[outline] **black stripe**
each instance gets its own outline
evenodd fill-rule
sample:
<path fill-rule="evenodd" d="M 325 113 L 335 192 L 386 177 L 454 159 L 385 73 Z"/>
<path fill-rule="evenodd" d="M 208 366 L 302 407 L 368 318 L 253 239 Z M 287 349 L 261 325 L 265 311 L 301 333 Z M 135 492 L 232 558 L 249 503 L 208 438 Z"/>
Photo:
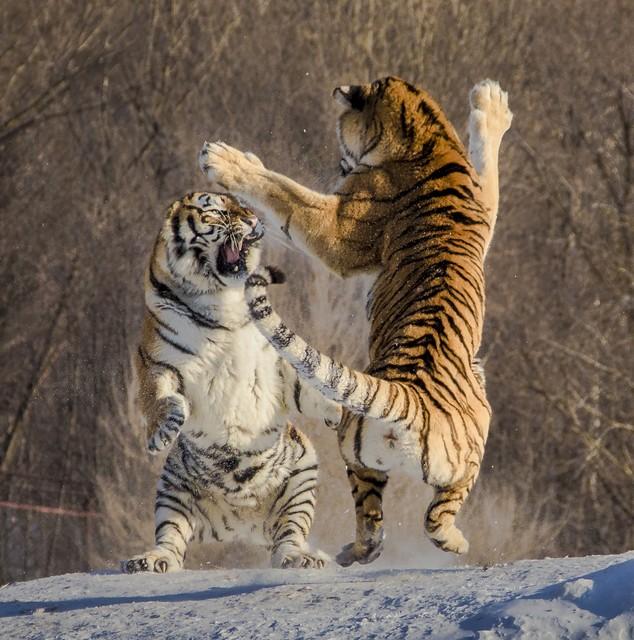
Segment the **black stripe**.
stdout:
<path fill-rule="evenodd" d="M 167 485 L 167 490 L 171 487 L 177 490 L 185 491 L 191 494 L 196 498 L 198 498 L 197 492 L 194 488 L 189 479 L 181 475 L 171 466 L 171 465 L 167 464 L 160 478 L 160 480 Z M 171 478 L 166 475 L 167 472 L 178 480 L 179 484 L 176 484 Z"/>
<path fill-rule="evenodd" d="M 435 136 L 433 136 L 424 143 L 421 148 L 417 155 L 412 158 L 413 161 L 422 162 L 427 162 L 433 154 L 435 150 L 437 140 Z"/>
<path fill-rule="evenodd" d="M 295 335 L 285 324 L 279 324 L 271 336 L 270 341 L 276 346 L 280 348 L 286 349 L 294 339 Z M 257 302 L 260 300 L 266 300 L 266 296 L 262 296 L 253 302 Z"/>
<path fill-rule="evenodd" d="M 285 517 L 295 516 L 297 515 L 301 515 L 305 516 L 308 523 L 310 527 L 311 522 L 312 523 L 314 515 L 314 510 L 310 512 L 304 509 L 299 509 L 295 511 L 287 511 L 284 513 Z M 308 533 L 308 531 L 305 532 Z"/>
<path fill-rule="evenodd" d="M 245 288 L 253 288 L 259 286 L 264 287 L 268 287 L 269 281 L 265 277 L 259 274 L 255 273 L 249 276 L 245 282 Z"/>
<path fill-rule="evenodd" d="M 154 273 L 151 265 L 149 272 L 149 277 L 151 285 L 159 296 L 171 301 L 176 306 L 180 308 L 182 314 L 187 316 L 197 325 L 210 329 L 230 330 L 228 328 L 209 318 L 195 311 L 185 303 L 165 284 L 159 280 Z"/>
<path fill-rule="evenodd" d="M 260 464 L 261 465 L 256 465 L 234 472 L 233 476 L 234 480 L 238 483 L 244 483 L 252 480 L 255 475 L 262 469 L 264 465 Z"/>
<path fill-rule="evenodd" d="M 366 155 L 376 148 L 381 139 L 383 135 L 384 127 L 383 129 L 383 124 L 379 121 L 378 125 L 378 130 L 374 137 L 370 141 L 366 147 L 362 152 L 359 161 Z"/>
<path fill-rule="evenodd" d="M 166 526 L 170 526 L 177 531 L 177 532 L 183 540 L 185 544 L 187 544 L 187 540 L 182 532 L 178 523 L 174 522 L 170 520 L 165 520 L 160 523 L 155 529 L 155 537 L 157 544 L 159 543 L 158 536 L 159 532 Z"/>
<path fill-rule="evenodd" d="M 165 336 L 161 330 L 157 327 L 155 327 L 155 331 L 158 336 L 165 342 L 177 350 L 188 355 L 198 355 L 194 351 L 176 342 Z"/>
<path fill-rule="evenodd" d="M 313 485 L 300 490 L 296 492 L 291 496 L 288 499 L 276 512 L 278 514 L 278 518 L 288 509 L 301 505 L 306 504 L 314 505 L 314 496 L 311 498 L 302 500 L 298 502 L 292 502 L 297 498 L 303 494 L 311 492 L 315 492 L 314 491 L 316 484 Z"/>
<path fill-rule="evenodd" d="M 229 525 L 227 517 L 223 513 L 222 517 L 223 527 L 224 525 L 226 531 L 231 532 L 233 532 L 235 529 Z"/>
<path fill-rule="evenodd" d="M 357 496 L 355 500 L 355 506 L 358 507 L 362 505 L 368 497 L 373 496 L 379 499 L 380 503 L 382 500 L 382 492 L 374 488 L 370 488 Z"/>
<path fill-rule="evenodd" d="M 327 376 L 325 381 L 327 386 L 328 386 L 332 389 L 336 389 L 343 375 L 345 369 L 343 364 L 331 359 L 329 364 L 329 368 Z"/>
<path fill-rule="evenodd" d="M 159 490 L 158 489 L 156 496 L 156 501 L 158 505 L 159 498 L 169 499 L 170 500 L 177 504 L 181 507 L 191 515 L 194 516 L 192 509 L 181 500 L 172 494 Z M 162 505 L 168 508 L 172 508 L 168 505 Z"/>
<path fill-rule="evenodd" d="M 291 242 L 293 242 L 293 240 L 290 233 L 290 226 L 292 215 L 293 214 L 289 214 L 284 224 L 280 229 L 287 239 Z"/>
<path fill-rule="evenodd" d="M 174 512 L 177 513 L 183 517 L 192 531 L 194 530 L 191 520 L 187 513 L 179 507 L 168 504 L 161 502 L 157 499 L 155 506 L 155 512 L 159 508 L 169 509 Z M 193 514 L 190 515 L 194 518 Z"/>
<path fill-rule="evenodd" d="M 184 381 L 182 375 L 178 369 L 172 365 L 168 363 L 152 358 L 142 347 L 139 347 L 138 351 L 143 361 L 152 363 L 151 364 L 168 370 L 176 376 L 178 383 L 177 393 L 184 394 Z"/>
<path fill-rule="evenodd" d="M 146 305 L 146 311 L 155 322 L 162 327 L 175 334 L 178 332 L 166 322 L 160 319 L 158 315 L 155 313 Z"/>
<path fill-rule="evenodd" d="M 354 451 L 356 459 L 361 463 L 360 455 L 362 446 L 362 440 L 364 419 L 362 416 L 357 422 L 357 428 L 355 432 L 354 441 Z"/>
<path fill-rule="evenodd" d="M 347 384 L 342 393 L 342 399 L 346 400 L 355 392 L 358 387 L 358 378 L 357 374 L 352 369 L 346 368 L 349 374 L 350 378 Z"/>
<path fill-rule="evenodd" d="M 417 110 L 423 115 L 428 118 L 431 122 L 436 123 L 438 119 L 437 113 L 433 107 L 429 104 L 425 98 L 422 98 L 418 105 Z"/>
<path fill-rule="evenodd" d="M 283 497 L 285 493 L 291 478 L 302 473 L 309 471 L 318 471 L 318 465 L 316 464 L 308 467 L 297 469 L 291 472 L 286 478 L 284 483 L 280 489 L 277 496 L 270 509 L 268 515 L 269 516 L 273 513 L 279 500 Z M 305 481 L 299 484 L 299 487 L 303 485 Z M 315 478 L 316 481 L 316 475 Z"/>
<path fill-rule="evenodd" d="M 450 298 L 443 298 L 443 302 L 453 310 L 455 316 L 459 318 L 464 323 L 466 330 L 469 334 L 472 344 L 474 343 L 474 337 L 473 330 L 469 321 L 465 318 L 463 313 L 459 310 L 454 301 Z M 451 326 L 455 334 L 459 339 L 464 348 L 467 355 L 472 357 L 472 349 L 468 347 L 463 337 L 463 333 L 455 323 L 455 321 L 451 314 L 446 314 L 445 317 Z"/>
<path fill-rule="evenodd" d="M 175 251 L 177 259 L 182 258 L 186 251 L 185 242 L 183 238 L 180 233 L 180 216 L 177 211 L 172 217 L 171 226 L 172 236 L 173 242 L 175 246 Z"/>
<path fill-rule="evenodd" d="M 288 523 L 288 528 L 283 531 L 279 536 L 276 536 L 276 544 L 279 546 L 282 541 L 291 536 L 297 535 L 298 531 L 291 528 L 291 525 L 295 525 L 301 531 L 300 526 L 296 523 Z"/>
<path fill-rule="evenodd" d="M 276 542 L 276 544 L 285 537 L 284 534 L 279 534 L 280 530 L 284 527 L 288 527 L 289 528 L 294 527 L 298 530 L 295 533 L 302 534 L 304 538 L 308 535 L 308 531 L 306 531 L 304 526 L 300 523 L 295 520 L 284 517 L 277 520 L 272 535 L 273 538 Z"/>
<path fill-rule="evenodd" d="M 253 320 L 258 321 L 262 320 L 269 316 L 273 313 L 273 309 L 270 305 L 264 306 L 259 306 L 258 301 L 266 300 L 266 296 L 261 296 L 254 300 L 250 301 L 248 305 L 250 314 Z"/>
<path fill-rule="evenodd" d="M 469 172 L 465 165 L 457 163 L 451 162 L 441 166 L 430 174 L 424 179 L 427 181 L 438 180 L 454 173 L 459 173 L 471 177 Z"/>
<path fill-rule="evenodd" d="M 301 363 L 301 367 L 302 369 L 308 377 L 314 377 L 316 369 L 319 365 L 321 357 L 319 353 L 312 346 L 308 345 L 305 348 Z"/>
<path fill-rule="evenodd" d="M 301 393 L 301 382 L 299 378 L 296 378 L 294 385 L 294 391 L 293 395 L 295 404 L 298 412 L 302 412 L 300 401 Z"/>
<path fill-rule="evenodd" d="M 380 489 L 384 489 L 387 484 L 389 477 L 384 480 L 367 476 L 362 478 L 357 476 L 361 482 L 372 485 Z"/>
<path fill-rule="evenodd" d="M 170 547 L 176 555 L 182 559 L 184 559 L 185 554 L 185 550 L 181 549 L 178 545 L 168 540 L 163 540 L 160 545 L 161 546 L 167 548 L 169 551 Z"/>
<path fill-rule="evenodd" d="M 399 388 L 395 382 L 392 382 L 389 387 L 389 391 L 388 400 L 384 405 L 381 416 L 382 418 L 386 418 L 392 410 L 395 404 L 399 394 Z"/>
<path fill-rule="evenodd" d="M 482 224 L 488 228 L 491 225 L 483 218 L 478 218 L 474 219 L 467 216 L 457 209 L 454 209 L 446 214 L 448 216 L 456 223 L 469 226 L 473 225 Z M 444 191 L 450 191 L 448 188 Z M 451 189 L 452 192 L 457 190 Z M 460 198 L 465 196 L 459 195 Z"/>

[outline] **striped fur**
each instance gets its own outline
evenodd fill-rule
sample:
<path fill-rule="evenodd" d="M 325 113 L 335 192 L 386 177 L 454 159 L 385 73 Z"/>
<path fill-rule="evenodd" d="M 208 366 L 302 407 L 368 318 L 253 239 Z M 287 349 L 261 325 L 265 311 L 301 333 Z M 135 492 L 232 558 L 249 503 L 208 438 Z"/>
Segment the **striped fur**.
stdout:
<path fill-rule="evenodd" d="M 315 450 L 306 436 L 288 422 L 290 414 L 305 414 L 338 422 L 342 410 L 300 380 L 291 366 L 278 356 L 250 320 L 244 295 L 244 279 L 258 266 L 262 228 L 257 219 L 228 196 L 196 192 L 172 204 L 154 248 L 146 278 L 146 315 L 136 365 L 140 386 L 139 400 L 147 431 L 149 450 L 153 453 L 170 449 L 157 486 L 155 509 L 155 548 L 122 563 L 123 570 L 164 572 L 181 568 L 189 541 L 226 541 L 239 538 L 271 548 L 273 566 L 323 566 L 325 555 L 308 549 L 307 539 L 313 519 L 318 466 Z M 282 282 L 281 273 L 267 268 L 267 279 Z"/>
<path fill-rule="evenodd" d="M 267 219 L 268 226 L 343 276 L 359 272 L 376 275 L 366 306 L 370 323 L 370 365 L 365 373 L 354 371 L 315 350 L 285 326 L 268 302 L 266 273 L 257 273 L 248 280 L 247 297 L 254 320 L 277 351 L 295 367 L 301 377 L 329 398 L 344 405 L 347 411 L 339 428 L 339 445 L 348 469 L 357 515 L 357 539 L 339 554 L 339 563 L 369 562 L 380 553 L 383 541 L 382 496 L 391 467 L 404 466 L 437 490 L 425 518 L 425 529 L 432 541 L 444 550 L 460 553 L 468 551 L 468 543 L 453 521 L 478 476 L 491 419 L 481 370 L 476 362 L 484 320 L 484 261 L 497 215 L 498 191 L 497 165 L 499 144 L 512 119 L 503 91 L 490 80 L 476 85 L 471 93 L 470 158 L 443 112 L 428 94 L 397 78 L 387 78 L 368 85 L 336 89 L 335 96 L 346 106 L 338 125 L 344 177 L 333 194 L 323 195 L 306 189 L 222 143 L 206 144 L 200 156 L 201 167 L 220 189 L 226 189 Z"/>

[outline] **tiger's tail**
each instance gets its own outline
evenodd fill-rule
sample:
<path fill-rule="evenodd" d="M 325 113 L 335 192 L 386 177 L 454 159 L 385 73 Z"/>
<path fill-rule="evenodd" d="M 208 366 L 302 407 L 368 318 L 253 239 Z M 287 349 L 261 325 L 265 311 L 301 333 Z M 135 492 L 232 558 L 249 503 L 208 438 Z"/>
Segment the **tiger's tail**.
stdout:
<path fill-rule="evenodd" d="M 405 384 L 383 380 L 350 368 L 318 351 L 290 329 L 272 307 L 267 294 L 267 286 L 277 281 L 277 271 L 270 267 L 259 267 L 245 282 L 245 293 L 251 317 L 258 328 L 282 357 L 294 367 L 301 378 L 318 390 L 326 397 L 342 405 L 353 412 L 367 417 L 392 423 L 407 420 L 416 410 L 416 404 L 412 394 Z"/>

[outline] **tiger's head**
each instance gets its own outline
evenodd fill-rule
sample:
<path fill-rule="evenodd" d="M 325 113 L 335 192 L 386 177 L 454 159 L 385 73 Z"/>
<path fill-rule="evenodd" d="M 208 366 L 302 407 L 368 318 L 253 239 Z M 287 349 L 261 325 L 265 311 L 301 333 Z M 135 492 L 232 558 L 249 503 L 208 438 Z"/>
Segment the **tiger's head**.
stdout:
<path fill-rule="evenodd" d="M 172 204 L 168 211 L 161 235 L 165 244 L 167 265 L 171 274 L 186 288 L 193 292 L 211 293 L 225 287 L 243 287 L 245 278 L 259 266 L 261 250 L 260 241 L 264 233 L 263 225 L 255 215 L 228 195 L 203 192 L 189 194 Z"/>
<path fill-rule="evenodd" d="M 387 161 L 414 158 L 424 151 L 426 142 L 430 140 L 435 132 L 451 127 L 438 105 L 427 93 L 396 77 L 388 77 L 363 85 L 336 87 L 332 95 L 345 107 L 339 118 L 337 132 L 342 154 L 341 167 L 344 176 L 358 165 L 378 166 Z"/>

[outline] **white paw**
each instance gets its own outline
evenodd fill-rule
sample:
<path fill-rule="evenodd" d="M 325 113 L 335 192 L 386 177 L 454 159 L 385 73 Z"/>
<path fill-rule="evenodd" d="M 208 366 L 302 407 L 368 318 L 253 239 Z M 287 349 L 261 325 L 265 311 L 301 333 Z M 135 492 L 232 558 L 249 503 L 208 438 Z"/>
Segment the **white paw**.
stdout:
<path fill-rule="evenodd" d="M 128 560 L 121 561 L 121 572 L 128 573 L 146 572 L 165 573 L 179 570 L 183 567 L 176 559 L 173 553 L 160 547 L 158 547 L 152 550 L 134 557 Z"/>
<path fill-rule="evenodd" d="M 440 548 L 445 551 L 457 554 L 464 554 L 468 552 L 469 548 L 469 543 L 459 529 L 454 525 L 442 528 L 437 531 L 433 532 L 430 536 L 431 541 Z"/>
<path fill-rule="evenodd" d="M 207 178 L 214 184 L 216 189 L 226 192 L 232 192 L 237 191 L 249 181 L 254 171 L 263 168 L 261 161 L 252 153 L 244 153 L 222 142 L 205 142 L 199 154 L 199 166 Z"/>
<path fill-rule="evenodd" d="M 149 435 L 147 446 L 150 453 L 154 455 L 167 448 L 176 440 L 187 417 L 188 411 L 184 400 L 179 396 L 170 396 L 159 401 L 159 406 L 157 410 L 157 418 L 153 432 Z"/>
<path fill-rule="evenodd" d="M 510 127 L 513 115 L 508 106 L 508 93 L 502 90 L 498 82 L 487 79 L 476 84 L 472 89 L 469 96 L 471 109 L 469 126 L 471 135 L 495 137 L 497 142 Z"/>
<path fill-rule="evenodd" d="M 454 534 L 446 541 L 444 549 L 450 551 L 457 554 L 466 554 L 469 550 L 469 543 L 464 536 L 461 531 L 456 528 L 455 532 L 452 533 Z"/>
<path fill-rule="evenodd" d="M 307 569 L 314 568 L 322 568 L 328 563 L 330 559 L 328 555 L 321 551 L 308 552 L 297 549 L 282 551 L 281 549 L 272 556 L 272 567 L 285 569 L 290 568 L 303 568 Z"/>

